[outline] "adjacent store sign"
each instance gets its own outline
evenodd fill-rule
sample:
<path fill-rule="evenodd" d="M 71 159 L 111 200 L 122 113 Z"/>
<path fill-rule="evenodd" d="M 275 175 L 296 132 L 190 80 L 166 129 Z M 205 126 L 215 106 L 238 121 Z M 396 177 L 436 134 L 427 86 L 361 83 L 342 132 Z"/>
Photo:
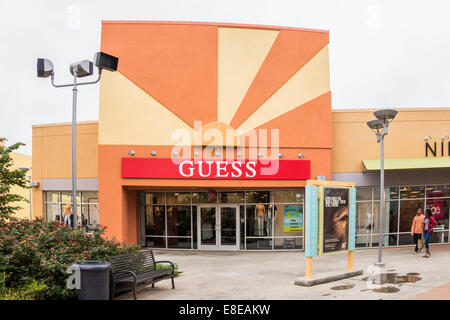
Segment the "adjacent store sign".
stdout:
<path fill-rule="evenodd" d="M 268 160 L 264 161 L 256 160 L 219 160 L 177 159 L 178 164 L 169 158 L 153 159 L 155 158 L 122 158 L 122 178 L 158 178 L 162 179 L 166 178 L 171 179 L 293 179 L 306 180 L 310 178 L 310 160 Z"/>
<path fill-rule="evenodd" d="M 284 231 L 285 233 L 294 232 L 301 232 L 303 229 L 303 217 L 302 210 L 301 206 L 295 205 L 289 205 L 284 207 Z"/>

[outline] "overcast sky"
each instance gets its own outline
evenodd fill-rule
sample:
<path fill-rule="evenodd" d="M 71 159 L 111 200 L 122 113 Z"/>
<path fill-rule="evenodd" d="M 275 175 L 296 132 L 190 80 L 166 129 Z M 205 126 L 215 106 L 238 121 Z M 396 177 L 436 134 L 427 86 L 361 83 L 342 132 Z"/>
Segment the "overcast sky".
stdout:
<path fill-rule="evenodd" d="M 324 29 L 330 31 L 330 64 L 332 99 L 333 108 L 397 107 L 450 107 L 450 2 L 445 0 L 420 1 L 416 0 L 375 1 L 363 0 L 147 0 L 106 1 L 94 0 L 79 1 L 48 0 L 0 0 L 0 64 L 1 68 L 0 89 L 0 136 L 7 136 L 9 144 L 20 141 L 28 144 L 19 151 L 31 155 L 31 125 L 36 124 L 66 122 L 71 122 L 71 89 L 53 89 L 49 79 L 37 79 L 36 74 L 36 58 L 45 57 L 54 61 L 57 83 L 71 82 L 68 64 L 85 59 L 91 59 L 100 46 L 101 20 L 161 20 L 229 22 Z M 98 96 L 99 84 L 79 88 L 78 121 L 98 120 Z"/>

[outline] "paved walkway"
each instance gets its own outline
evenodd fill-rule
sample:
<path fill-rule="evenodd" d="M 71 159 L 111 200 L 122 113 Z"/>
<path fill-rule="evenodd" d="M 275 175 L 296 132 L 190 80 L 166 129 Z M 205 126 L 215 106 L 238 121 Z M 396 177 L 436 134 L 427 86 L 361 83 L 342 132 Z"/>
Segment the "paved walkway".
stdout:
<path fill-rule="evenodd" d="M 371 286 L 372 282 L 366 280 L 368 267 L 377 261 L 377 249 L 355 250 L 355 268 L 363 268 L 364 275 L 331 283 L 307 287 L 294 285 L 294 278 L 304 276 L 305 260 L 303 252 L 220 252 L 154 251 L 157 260 L 170 260 L 178 263 L 180 270 L 184 272 L 175 279 L 176 290 L 172 290 L 170 280 L 162 281 L 156 284 L 154 289 L 150 286 L 138 291 L 138 299 L 186 299 L 190 300 L 207 299 L 316 299 L 427 299 L 431 298 L 450 299 L 450 245 L 431 245 L 432 258 L 426 259 L 412 253 L 413 247 L 383 248 L 383 260 L 387 265 L 381 271 L 388 274 L 388 282 L 382 286 L 380 292 L 375 292 Z M 343 254 L 315 257 L 313 264 L 313 274 L 346 269 L 347 255 Z M 127 293 L 115 299 L 132 299 L 132 293 Z M 388 283 L 395 279 L 398 283 Z"/>

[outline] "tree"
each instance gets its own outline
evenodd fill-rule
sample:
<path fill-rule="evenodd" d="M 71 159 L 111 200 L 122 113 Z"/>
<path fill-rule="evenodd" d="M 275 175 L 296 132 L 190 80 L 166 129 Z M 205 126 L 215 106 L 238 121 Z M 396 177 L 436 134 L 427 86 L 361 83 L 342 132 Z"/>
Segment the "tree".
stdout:
<path fill-rule="evenodd" d="M 5 138 L 0 138 L 0 218 L 11 218 L 13 213 L 21 207 L 13 204 L 14 202 L 25 201 L 29 202 L 27 199 L 19 195 L 11 193 L 11 187 L 16 186 L 27 189 L 28 187 L 27 180 L 25 177 L 25 172 L 20 169 L 13 169 L 13 160 L 11 156 L 12 152 L 25 144 L 20 142 L 7 147 L 3 145 Z"/>

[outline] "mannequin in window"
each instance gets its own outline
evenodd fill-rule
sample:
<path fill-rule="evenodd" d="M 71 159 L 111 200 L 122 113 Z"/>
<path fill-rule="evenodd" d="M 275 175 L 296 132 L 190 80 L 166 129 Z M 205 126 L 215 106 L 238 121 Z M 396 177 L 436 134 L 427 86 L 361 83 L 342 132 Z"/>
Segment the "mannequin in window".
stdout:
<path fill-rule="evenodd" d="M 366 228 L 366 247 L 369 246 L 369 233 L 370 235 L 372 228 L 373 230 L 373 217 L 371 213 L 369 212 L 367 212 L 367 216 L 366 225 L 365 230 Z"/>
<path fill-rule="evenodd" d="M 264 228 L 265 216 L 266 212 L 265 210 L 265 206 L 261 204 L 257 204 L 255 207 L 255 230 L 256 236 L 264 236 Z"/>
<path fill-rule="evenodd" d="M 74 227 L 73 215 L 72 210 L 72 205 L 70 204 L 66 204 L 64 208 L 64 223 L 68 226 L 72 228 Z"/>

